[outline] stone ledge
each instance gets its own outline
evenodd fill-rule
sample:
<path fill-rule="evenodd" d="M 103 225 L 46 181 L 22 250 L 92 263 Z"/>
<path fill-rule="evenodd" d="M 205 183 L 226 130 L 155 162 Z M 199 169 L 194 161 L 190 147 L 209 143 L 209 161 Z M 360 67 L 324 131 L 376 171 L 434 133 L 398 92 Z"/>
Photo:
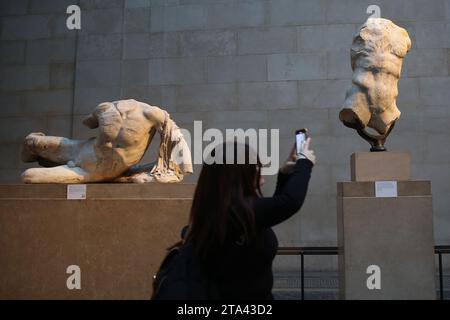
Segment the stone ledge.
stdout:
<path fill-rule="evenodd" d="M 174 184 L 165 184 L 155 183 L 138 184 L 114 183 L 87 184 L 87 199 L 143 199 L 166 198 L 192 198 L 195 190 L 195 184 L 182 183 Z M 67 184 L 0 184 L 0 199 L 67 199 Z"/>
<path fill-rule="evenodd" d="M 409 153 L 405 152 L 356 152 L 351 155 L 351 181 L 369 181 L 392 180 L 401 181 L 410 180 L 411 174 L 411 157 Z"/>
<path fill-rule="evenodd" d="M 181 230 L 188 222 L 194 185 L 184 184 L 171 185 L 155 184 L 97 184 L 88 186 L 88 200 L 65 200 L 65 185 L 0 185 L 0 191 L 4 193 L 0 201 L 0 242 L 2 246 L 0 254 L 0 299 L 149 299 L 152 292 L 152 279 L 166 252 L 166 248 L 180 240 Z M 78 265 L 81 270 L 81 290 L 69 290 L 66 286 L 67 277 L 71 276 L 65 272 L 69 265 Z M 111 198 L 94 198 L 97 196 L 108 196 Z M 113 197 L 120 194 L 120 199 Z"/>
<path fill-rule="evenodd" d="M 357 182 L 354 181 L 350 182 L 337 182 L 337 197 L 375 197 L 375 182 Z M 397 191 L 399 197 L 414 196 L 431 196 L 431 181 L 397 181 Z"/>

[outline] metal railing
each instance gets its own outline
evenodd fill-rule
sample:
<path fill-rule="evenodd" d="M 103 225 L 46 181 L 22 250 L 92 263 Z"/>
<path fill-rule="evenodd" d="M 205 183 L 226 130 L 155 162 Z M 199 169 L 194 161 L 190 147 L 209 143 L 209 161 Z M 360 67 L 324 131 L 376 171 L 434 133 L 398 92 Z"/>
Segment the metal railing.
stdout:
<path fill-rule="evenodd" d="M 310 255 L 338 255 L 338 247 L 334 247 L 328 246 L 330 247 L 280 247 L 278 250 L 277 255 L 300 255 L 301 287 L 301 300 L 304 300 L 305 296 L 304 291 L 304 279 L 305 275 L 304 264 L 305 256 Z M 438 256 L 439 287 L 440 291 L 440 300 L 444 300 L 443 270 L 442 261 L 442 254 L 450 254 L 450 245 L 438 245 L 434 247 L 434 251 Z"/>

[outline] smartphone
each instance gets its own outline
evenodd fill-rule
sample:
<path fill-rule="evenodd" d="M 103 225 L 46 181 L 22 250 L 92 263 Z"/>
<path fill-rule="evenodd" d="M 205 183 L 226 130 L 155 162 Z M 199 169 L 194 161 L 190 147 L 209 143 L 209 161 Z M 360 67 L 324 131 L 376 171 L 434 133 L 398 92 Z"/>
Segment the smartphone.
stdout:
<path fill-rule="evenodd" d="M 308 130 L 305 128 L 303 128 L 295 131 L 296 143 L 296 154 L 298 155 L 302 152 L 303 146 L 303 145 L 308 137 Z"/>

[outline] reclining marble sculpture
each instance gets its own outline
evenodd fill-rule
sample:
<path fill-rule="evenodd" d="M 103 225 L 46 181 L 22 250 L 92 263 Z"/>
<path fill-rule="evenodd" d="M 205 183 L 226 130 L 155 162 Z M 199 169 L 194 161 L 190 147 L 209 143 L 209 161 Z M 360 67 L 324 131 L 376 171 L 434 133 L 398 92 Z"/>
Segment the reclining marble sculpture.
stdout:
<path fill-rule="evenodd" d="M 411 41 L 406 30 L 396 25 L 389 20 L 381 18 L 369 18 L 361 27 L 353 40 L 351 51 L 351 66 L 353 71 L 352 86 L 347 92 L 343 108 L 338 116 L 345 126 L 356 129 L 358 133 L 372 145 L 371 151 L 385 151 L 384 142 L 400 116 L 400 112 L 396 104 L 396 98 L 398 94 L 397 85 L 400 77 L 403 59 L 411 47 Z M 375 130 L 379 135 L 370 134 L 365 130 L 367 127 Z"/>
<path fill-rule="evenodd" d="M 39 132 L 30 134 L 25 138 L 22 151 L 22 161 L 27 162 L 36 162 L 45 167 L 27 169 L 22 175 L 22 180 L 26 183 L 84 183 L 108 181 L 121 182 L 133 182 L 140 183 L 153 181 L 164 182 L 178 182 L 182 180 L 184 175 L 192 172 L 191 152 L 179 128 L 167 112 L 157 107 L 131 99 L 100 103 L 94 110 L 83 122 L 89 129 L 99 128 L 99 135 L 86 140 L 77 140 L 53 136 L 47 136 Z M 144 165 L 139 164 L 157 131 L 160 135 L 161 139 L 158 158 L 155 163 Z"/>

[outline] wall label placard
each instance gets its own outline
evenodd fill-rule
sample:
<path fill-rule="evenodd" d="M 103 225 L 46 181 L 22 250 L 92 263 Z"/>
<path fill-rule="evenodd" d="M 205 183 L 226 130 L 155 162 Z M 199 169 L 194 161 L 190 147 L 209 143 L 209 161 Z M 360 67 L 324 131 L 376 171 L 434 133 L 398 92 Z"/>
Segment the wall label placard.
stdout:
<path fill-rule="evenodd" d="M 87 191 L 86 184 L 70 184 L 68 185 L 67 186 L 67 199 L 74 200 L 82 200 L 86 199 L 86 193 L 87 195 L 86 189 Z"/>
<path fill-rule="evenodd" d="M 378 197 L 398 197 L 397 181 L 376 181 L 375 184 L 375 196 Z"/>

